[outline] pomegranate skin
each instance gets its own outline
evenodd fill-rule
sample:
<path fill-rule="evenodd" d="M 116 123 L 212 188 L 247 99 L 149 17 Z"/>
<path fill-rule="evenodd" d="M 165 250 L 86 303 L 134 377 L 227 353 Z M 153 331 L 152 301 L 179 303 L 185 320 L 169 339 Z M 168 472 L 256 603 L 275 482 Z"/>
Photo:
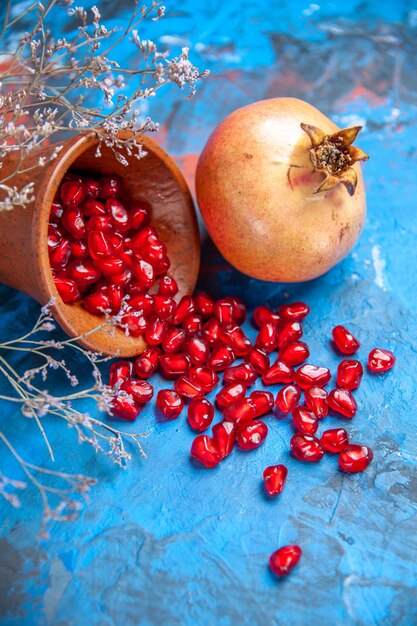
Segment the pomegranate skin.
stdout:
<path fill-rule="evenodd" d="M 329 135 L 339 128 L 317 109 L 307 103 L 295 98 L 276 98 L 256 102 L 233 112 L 214 130 L 199 158 L 196 174 L 197 199 L 203 219 L 214 242 L 224 257 L 241 272 L 258 279 L 276 282 L 294 282 L 310 280 L 322 275 L 347 255 L 359 237 L 366 215 L 365 193 L 360 164 L 353 165 L 359 180 L 354 195 L 350 196 L 342 183 L 327 192 L 313 193 L 323 180 L 323 173 L 313 172 L 310 156 L 311 141 L 299 123 L 317 126 Z"/>

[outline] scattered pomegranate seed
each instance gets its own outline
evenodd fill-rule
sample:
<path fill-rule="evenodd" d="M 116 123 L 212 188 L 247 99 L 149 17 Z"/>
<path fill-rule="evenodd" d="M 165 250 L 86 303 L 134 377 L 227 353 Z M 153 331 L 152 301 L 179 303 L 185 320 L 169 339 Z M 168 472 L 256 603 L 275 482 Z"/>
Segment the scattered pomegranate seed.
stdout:
<path fill-rule="evenodd" d="M 224 370 L 223 378 L 224 382 L 229 383 L 243 383 L 247 387 L 251 386 L 256 380 L 258 376 L 255 370 L 251 364 L 247 363 L 244 363 L 228 368 Z"/>
<path fill-rule="evenodd" d="M 57 289 L 62 299 L 65 304 L 72 304 L 80 299 L 80 292 L 78 287 L 75 281 L 68 278 L 63 277 L 55 276 L 54 281 Z"/>
<path fill-rule="evenodd" d="M 267 371 L 262 374 L 262 380 L 265 385 L 269 385 L 281 383 L 290 383 L 294 381 L 295 374 L 293 368 L 287 365 L 278 359 Z"/>
<path fill-rule="evenodd" d="M 318 439 L 314 435 L 297 433 L 291 438 L 290 445 L 291 449 L 295 457 L 300 461 L 317 462 L 323 458 L 324 452 L 324 448 Z"/>
<path fill-rule="evenodd" d="M 288 414 L 295 408 L 299 401 L 301 396 L 301 390 L 297 387 L 293 385 L 286 385 L 280 389 L 275 400 L 275 404 L 281 413 Z"/>
<path fill-rule="evenodd" d="M 233 320 L 239 325 L 243 324 L 246 319 L 247 312 L 246 311 L 246 307 L 244 303 L 238 298 L 234 296 L 230 296 L 224 299 L 231 303 L 233 308 Z"/>
<path fill-rule="evenodd" d="M 339 453 L 345 449 L 349 442 L 348 434 L 346 430 L 342 428 L 325 430 L 322 434 L 320 441 L 325 450 L 332 453 Z"/>
<path fill-rule="evenodd" d="M 318 387 L 310 387 L 304 390 L 305 401 L 307 406 L 314 414 L 318 419 L 322 419 L 327 416 L 328 412 L 328 406 L 327 401 L 328 395 L 327 391 L 322 388 Z"/>
<path fill-rule="evenodd" d="M 139 378 L 146 379 L 153 375 L 158 367 L 161 354 L 159 348 L 149 348 L 142 353 L 136 360 L 134 365 L 135 373 Z"/>
<path fill-rule="evenodd" d="M 154 392 L 153 386 L 145 381 L 141 380 L 125 380 L 121 385 L 120 389 L 132 396 L 133 400 L 139 404 L 144 404 L 148 402 L 152 399 Z"/>
<path fill-rule="evenodd" d="M 310 309 L 308 305 L 302 302 L 296 302 L 280 306 L 278 310 L 278 314 L 285 320 L 292 321 L 301 321 L 310 313 Z"/>
<path fill-rule="evenodd" d="M 107 295 L 99 292 L 95 292 L 90 294 L 84 298 L 83 303 L 84 308 L 89 312 L 95 315 L 100 315 L 107 312 L 111 312 L 110 300 Z"/>
<path fill-rule="evenodd" d="M 167 275 L 162 277 L 159 283 L 158 294 L 165 296 L 174 297 L 178 291 L 178 287 L 177 283 L 174 278 Z"/>
<path fill-rule="evenodd" d="M 215 302 L 213 306 L 213 314 L 218 320 L 221 325 L 225 324 L 227 325 L 232 323 L 233 319 L 233 308 L 232 303 L 224 299 Z"/>
<path fill-rule="evenodd" d="M 309 411 L 305 406 L 298 406 L 293 409 L 292 414 L 292 419 L 295 430 L 302 433 L 315 434 L 318 428 L 318 419 L 313 412 Z"/>
<path fill-rule="evenodd" d="M 182 398 L 191 399 L 198 399 L 203 397 L 204 393 L 201 387 L 194 381 L 190 378 L 185 375 L 183 375 L 176 380 L 174 384 L 174 389 Z"/>
<path fill-rule="evenodd" d="M 267 391 L 260 390 L 256 390 L 251 393 L 249 399 L 255 408 L 255 418 L 260 417 L 268 413 L 273 410 L 274 404 L 274 397 L 272 393 Z"/>
<path fill-rule="evenodd" d="M 197 311 L 201 314 L 204 319 L 210 318 L 213 314 L 214 301 L 212 297 L 207 294 L 203 292 L 200 292 L 195 295 L 195 300 Z"/>
<path fill-rule="evenodd" d="M 212 318 L 202 326 L 202 336 L 206 339 L 209 344 L 213 346 L 219 341 L 220 331 L 220 325 L 217 319 Z"/>
<path fill-rule="evenodd" d="M 134 230 L 138 230 L 148 225 L 151 215 L 151 208 L 149 204 L 143 201 L 137 201 L 131 205 L 130 210 L 131 225 Z M 163 295 L 176 295 L 171 293 L 167 293 Z"/>
<path fill-rule="evenodd" d="M 64 270 L 68 264 L 71 255 L 72 249 L 71 244 L 69 240 L 64 237 L 61 242 L 54 248 L 50 252 L 50 256 L 49 256 L 51 268 L 54 270 Z"/>
<path fill-rule="evenodd" d="M 186 354 L 182 353 L 177 353 L 173 354 L 169 353 L 170 354 L 165 354 L 160 357 L 159 362 L 161 368 L 163 372 L 166 377 L 171 378 L 178 377 L 184 375 L 190 368 L 190 359 Z"/>
<path fill-rule="evenodd" d="M 276 349 L 278 341 L 278 329 L 276 325 L 272 322 L 265 322 L 260 328 L 258 335 L 256 339 L 256 345 L 262 349 L 266 352 L 271 352 Z"/>
<path fill-rule="evenodd" d="M 294 366 L 300 365 L 303 362 L 310 356 L 310 352 L 308 346 L 303 342 L 295 342 L 288 345 L 283 349 L 279 353 L 280 360 L 287 364 L 287 365 Z"/>
<path fill-rule="evenodd" d="M 214 407 L 207 399 L 204 398 L 200 399 L 193 399 L 188 408 L 188 421 L 192 429 L 199 431 L 203 431 L 207 429 L 213 421 L 214 413 Z"/>
<path fill-rule="evenodd" d="M 236 438 L 236 425 L 231 422 L 223 421 L 213 426 L 212 430 L 213 434 L 212 441 L 220 456 L 222 460 L 230 454 L 234 446 Z"/>
<path fill-rule="evenodd" d="M 394 355 L 391 351 L 379 348 L 375 348 L 369 353 L 368 358 L 368 367 L 371 372 L 377 372 L 375 373 L 385 372 L 389 370 L 395 365 L 396 359 Z"/>
<path fill-rule="evenodd" d="M 344 448 L 339 457 L 339 465 L 345 472 L 354 473 L 364 471 L 371 462 L 373 458 L 373 451 L 368 447 L 355 444 L 350 444 Z"/>
<path fill-rule="evenodd" d="M 328 368 L 313 365 L 309 364 L 305 364 L 298 369 L 295 374 L 295 382 L 303 390 L 313 386 L 321 387 L 325 386 L 331 379 L 331 374 Z"/>
<path fill-rule="evenodd" d="M 173 317 L 173 324 L 178 325 L 184 321 L 188 314 L 193 313 L 195 309 L 193 298 L 190 296 L 183 296 L 177 306 L 176 312 Z"/>
<path fill-rule="evenodd" d="M 176 307 L 176 303 L 171 297 L 158 294 L 154 295 L 154 311 L 157 317 L 168 320 L 171 318 Z"/>
<path fill-rule="evenodd" d="M 158 391 L 156 403 L 158 408 L 164 416 L 168 419 L 176 419 L 180 414 L 182 410 L 184 405 L 183 401 L 179 395 L 174 391 L 166 389 Z"/>
<path fill-rule="evenodd" d="M 182 326 L 190 336 L 200 331 L 202 327 L 202 319 L 200 315 L 196 313 L 191 313 L 186 316 L 182 323 Z"/>
<path fill-rule="evenodd" d="M 182 328 L 173 327 L 168 329 L 163 338 L 162 343 L 162 348 L 165 353 L 173 353 L 178 352 L 181 348 L 186 337 L 186 333 Z"/>
<path fill-rule="evenodd" d="M 357 404 L 355 399 L 352 394 L 349 390 L 336 388 L 332 390 L 329 394 L 327 401 L 330 408 L 335 411 L 350 419 L 354 417 L 357 411 Z"/>
<path fill-rule="evenodd" d="M 234 352 L 235 356 L 240 357 L 247 356 L 252 350 L 252 344 L 240 326 L 236 325 L 237 326 L 220 327 L 219 332 L 219 338 L 221 342 L 231 346 Z"/>
<path fill-rule="evenodd" d="M 282 327 L 279 334 L 278 343 L 278 348 L 282 349 L 286 348 L 289 344 L 296 342 L 302 337 L 303 333 L 302 325 L 296 321 L 286 322 Z"/>
<path fill-rule="evenodd" d="M 263 324 L 268 323 L 272 323 L 277 326 L 280 322 L 280 316 L 265 306 L 257 306 L 254 311 L 254 320 L 256 325 L 260 328 Z"/>
<path fill-rule="evenodd" d="M 216 401 L 221 410 L 231 406 L 238 400 L 244 397 L 246 393 L 247 389 L 245 385 L 241 383 L 234 383 L 226 386 L 216 395 Z"/>
<path fill-rule="evenodd" d="M 270 361 L 269 357 L 266 352 L 257 347 L 256 347 L 251 350 L 246 359 L 248 363 L 250 363 L 258 374 L 263 374 L 270 366 Z"/>
<path fill-rule="evenodd" d="M 280 464 L 280 465 L 269 466 L 264 470 L 263 475 L 264 480 L 265 488 L 268 494 L 272 497 L 280 494 L 283 490 L 287 476 L 288 470 L 285 465 Z"/>
<path fill-rule="evenodd" d="M 111 410 L 113 415 L 127 421 L 134 421 L 137 417 L 141 410 L 141 406 L 131 398 L 123 397 L 119 396 L 114 398 L 111 403 Z"/>
<path fill-rule="evenodd" d="M 238 424 L 249 422 L 255 418 L 256 412 L 255 404 L 248 398 L 242 397 L 230 406 L 224 409 L 223 414 L 224 420 L 232 422 Z"/>
<path fill-rule="evenodd" d="M 214 468 L 222 459 L 221 455 L 208 435 L 198 435 L 193 441 L 191 449 L 191 456 L 208 468 Z"/>
<path fill-rule="evenodd" d="M 196 383 L 207 393 L 213 390 L 219 381 L 219 376 L 214 372 L 205 366 L 195 366 L 190 369 L 189 375 L 191 380 Z"/>
<path fill-rule="evenodd" d="M 258 448 L 266 439 L 268 432 L 268 427 L 264 422 L 258 421 L 252 421 L 251 423 L 243 425 L 238 428 L 236 440 L 239 446 L 243 449 L 249 451 Z"/>
<path fill-rule="evenodd" d="M 166 320 L 158 318 L 155 318 L 149 322 L 145 331 L 145 339 L 146 343 L 150 346 L 156 346 L 160 344 L 167 331 L 168 327 Z"/>
<path fill-rule="evenodd" d="M 132 376 L 133 366 L 132 362 L 123 360 L 112 363 L 110 368 L 109 379 L 109 385 L 112 387 L 126 381 Z"/>
<path fill-rule="evenodd" d="M 302 551 L 300 547 L 296 545 L 288 545 L 276 550 L 270 557 L 269 562 L 269 566 L 273 573 L 280 577 L 286 576 L 297 564 L 302 554 Z"/>
<path fill-rule="evenodd" d="M 197 336 L 191 336 L 187 341 L 184 347 L 184 351 L 189 357 L 191 362 L 196 365 L 203 365 L 207 360 L 209 353 L 209 346 L 207 342 L 204 338 Z"/>
<path fill-rule="evenodd" d="M 338 387 L 350 390 L 354 390 L 359 387 L 363 376 L 363 369 L 362 365 L 359 361 L 355 360 L 344 360 L 338 365 L 337 376 L 337 383 Z"/>
<path fill-rule="evenodd" d="M 222 344 L 218 344 L 213 347 L 212 352 L 208 359 L 207 364 L 212 370 L 216 371 L 220 371 L 224 370 L 230 366 L 234 362 L 235 358 L 234 352 L 230 346 Z"/>
<path fill-rule="evenodd" d="M 360 347 L 360 343 L 343 325 L 339 325 L 334 327 L 332 333 L 333 339 L 339 351 L 347 355 L 351 355 L 355 353 Z"/>

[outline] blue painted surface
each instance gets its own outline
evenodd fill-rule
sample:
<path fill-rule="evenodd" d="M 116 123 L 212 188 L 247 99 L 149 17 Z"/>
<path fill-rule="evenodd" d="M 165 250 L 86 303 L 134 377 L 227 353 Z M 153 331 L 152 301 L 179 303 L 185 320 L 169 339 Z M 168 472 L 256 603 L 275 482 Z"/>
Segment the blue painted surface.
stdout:
<path fill-rule="evenodd" d="M 198 153 L 213 127 L 228 111 L 259 98 L 294 94 L 310 100 L 343 126 L 358 118 L 366 125 L 359 145 L 372 156 L 365 168 L 370 213 L 363 235 L 351 256 L 325 276 L 308 284 L 286 286 L 261 283 L 243 277 L 226 265 L 208 241 L 203 244 L 201 286 L 218 296 L 232 293 L 243 298 L 250 308 L 264 301 L 275 307 L 288 298 L 306 300 L 313 310 L 305 325 L 314 363 L 330 363 L 334 370 L 339 359 L 329 346 L 331 327 L 344 322 L 362 339 L 361 358 L 376 344 L 395 350 L 397 367 L 383 378 L 366 375 L 357 395 L 360 411 L 348 426 L 353 440 L 373 447 L 376 459 L 363 475 L 347 476 L 338 472 L 336 459 L 329 456 L 313 467 L 298 463 L 288 455 L 289 421 L 268 418 L 270 434 L 265 445 L 250 455 L 236 451 L 214 471 L 201 470 L 187 456 L 193 436 L 183 417 L 171 423 L 158 423 L 152 406 L 140 416 L 140 429 L 151 434 L 143 441 L 149 459 L 135 459 L 127 472 L 119 471 L 85 447 L 76 446 L 75 435 L 49 417 L 43 422 L 57 454 L 57 469 L 82 472 L 100 478 L 91 502 L 77 523 L 51 526 L 51 541 L 36 542 L 40 506 L 33 493 L 23 495 L 24 506 L 18 512 L 1 501 L 2 532 L 0 613 L 2 624 L 117 625 L 290 625 L 305 624 L 408 626 L 417 623 L 415 604 L 416 574 L 416 432 L 415 423 L 417 226 L 415 217 L 416 125 L 417 116 L 416 47 L 417 9 L 414 2 L 350 2 L 332 3 L 317 5 L 306 3 L 207 2 L 203 8 L 188 0 L 149 33 L 156 39 L 166 33 L 193 43 L 193 58 L 214 72 L 192 103 L 184 103 L 175 90 L 154 103 L 153 114 L 168 127 L 167 148 L 184 163 L 188 154 Z M 10 338 L 28 329 L 38 314 L 38 305 L 18 293 L 0 286 L 1 337 Z M 3 403 L 0 419 L 17 449 L 34 461 L 49 464 L 34 423 Z M 288 579 L 278 584 L 267 571 L 268 555 L 279 545 L 297 541 L 304 549 L 303 561 Z M 277 501 L 266 501 L 261 490 L 262 469 L 270 463 L 286 463 L 290 471 L 286 489 Z M 9 473 L 15 470 L 1 450 L 0 469 Z M 325 427 L 346 424 L 331 416 Z M 125 3 L 119 3 L 118 19 L 123 21 Z"/>

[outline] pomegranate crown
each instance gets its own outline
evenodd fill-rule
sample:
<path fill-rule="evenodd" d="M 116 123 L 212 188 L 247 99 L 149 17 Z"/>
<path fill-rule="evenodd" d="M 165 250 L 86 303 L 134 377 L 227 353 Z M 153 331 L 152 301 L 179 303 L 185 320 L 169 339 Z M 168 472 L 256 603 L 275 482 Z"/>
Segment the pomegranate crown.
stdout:
<path fill-rule="evenodd" d="M 322 183 L 314 191 L 314 193 L 330 190 L 340 183 L 344 185 L 351 196 L 355 193 L 357 182 L 357 175 L 352 166 L 357 162 L 367 160 L 369 157 L 364 151 L 357 147 L 352 145 L 362 127 L 358 126 L 342 129 L 330 135 L 325 134 L 321 129 L 312 125 L 301 123 L 300 126 L 307 134 L 311 140 L 310 158 L 315 170 L 324 173 L 325 177 Z"/>

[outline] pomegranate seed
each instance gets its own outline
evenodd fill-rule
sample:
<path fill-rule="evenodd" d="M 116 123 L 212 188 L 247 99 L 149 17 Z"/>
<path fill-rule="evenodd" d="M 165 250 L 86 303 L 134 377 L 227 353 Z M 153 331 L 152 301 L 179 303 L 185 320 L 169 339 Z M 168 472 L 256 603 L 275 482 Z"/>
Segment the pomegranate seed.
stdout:
<path fill-rule="evenodd" d="M 170 319 L 175 309 L 176 305 L 175 301 L 169 296 L 163 296 L 157 293 L 154 297 L 154 310 L 156 315 L 161 318 L 166 319 Z"/>
<path fill-rule="evenodd" d="M 158 292 L 160 295 L 174 297 L 178 291 L 178 287 L 177 283 L 174 278 L 166 275 L 160 279 Z"/>
<path fill-rule="evenodd" d="M 332 390 L 329 394 L 327 401 L 330 408 L 335 411 L 341 414 L 350 419 L 354 417 L 357 411 L 357 404 L 355 399 L 352 394 L 349 390 L 336 388 Z"/>
<path fill-rule="evenodd" d="M 199 431 L 203 431 L 207 429 L 213 421 L 214 413 L 214 407 L 208 400 L 203 398 L 204 399 L 194 399 L 190 404 L 188 408 L 188 421 L 192 429 Z"/>
<path fill-rule="evenodd" d="M 207 319 L 210 318 L 213 314 L 214 300 L 207 294 L 203 292 L 200 292 L 195 295 L 196 310 L 201 314 L 203 318 Z"/>
<path fill-rule="evenodd" d="M 141 335 L 146 331 L 147 327 L 147 320 L 138 312 L 128 307 L 125 314 L 123 314 L 120 321 L 120 325 L 128 335 L 133 337 L 137 337 Z"/>
<path fill-rule="evenodd" d="M 251 393 L 249 398 L 251 402 L 255 408 L 255 418 L 260 417 L 268 413 L 273 410 L 274 404 L 274 397 L 272 393 L 267 391 L 260 390 L 256 390 Z"/>
<path fill-rule="evenodd" d="M 348 434 L 346 430 L 342 428 L 325 430 L 322 434 L 320 441 L 325 450 L 332 453 L 339 453 L 345 449 L 349 442 L 348 438 Z"/>
<path fill-rule="evenodd" d="M 278 348 L 282 349 L 286 348 L 289 344 L 296 342 L 302 337 L 303 333 L 302 325 L 296 321 L 286 322 L 280 331 L 278 341 Z"/>
<path fill-rule="evenodd" d="M 360 348 L 360 343 L 343 325 L 339 325 L 333 328 L 332 333 L 333 339 L 339 351 L 347 355 L 352 355 Z"/>
<path fill-rule="evenodd" d="M 50 251 L 58 246 L 62 240 L 62 232 L 58 229 L 56 225 L 52 224 L 49 224 L 48 231 L 48 247 L 49 251 Z"/>
<path fill-rule="evenodd" d="M 373 451 L 368 447 L 355 444 L 348 444 L 339 455 L 339 464 L 340 468 L 347 472 L 352 473 L 360 472 L 364 471 L 371 462 L 373 458 Z"/>
<path fill-rule="evenodd" d="M 65 304 L 71 304 L 79 300 L 81 296 L 77 285 L 75 281 L 69 278 L 56 276 L 54 278 L 55 285 L 58 291 L 61 298 Z"/>
<path fill-rule="evenodd" d="M 73 208 L 78 206 L 83 200 L 85 196 L 85 188 L 83 184 L 77 180 L 69 181 L 63 183 L 60 191 L 62 203 L 67 207 Z"/>
<path fill-rule="evenodd" d="M 186 317 L 182 322 L 182 327 L 189 335 L 193 335 L 201 330 L 202 323 L 202 319 L 198 314 L 194 313 L 189 313 Z"/>
<path fill-rule="evenodd" d="M 237 326 L 222 327 L 220 328 L 219 335 L 220 341 L 226 344 L 231 346 L 234 352 L 237 357 L 247 356 L 252 350 L 252 345 L 249 339 L 244 332 L 240 326 L 236 325 Z"/>
<path fill-rule="evenodd" d="M 104 232 L 100 230 L 91 230 L 88 235 L 88 247 L 89 253 L 93 259 L 109 258 L 113 256 L 115 252 L 110 233 Z"/>
<path fill-rule="evenodd" d="M 208 468 L 214 468 L 221 461 L 221 457 L 213 442 L 208 435 L 198 435 L 193 441 L 191 449 L 191 456 Z"/>
<path fill-rule="evenodd" d="M 182 399 L 176 392 L 172 390 L 165 389 L 158 391 L 156 403 L 158 408 L 163 415 L 168 419 L 176 419 L 180 414 L 183 408 L 184 404 Z"/>
<path fill-rule="evenodd" d="M 342 361 L 338 366 L 337 375 L 337 385 L 342 388 L 350 390 L 354 390 L 359 387 L 363 376 L 363 369 L 362 365 L 359 361 L 355 360 L 347 360 Z"/>
<path fill-rule="evenodd" d="M 106 207 L 108 211 L 112 225 L 120 232 L 124 232 L 128 231 L 131 227 L 131 220 L 130 216 L 128 212 L 121 202 L 115 199 L 111 198 L 106 201 Z"/>
<path fill-rule="evenodd" d="M 139 294 L 137 295 L 133 295 L 129 298 L 128 303 L 129 301 L 130 306 L 138 311 L 140 311 L 146 316 L 152 313 L 154 300 L 152 295 L 148 294 Z"/>
<path fill-rule="evenodd" d="M 109 379 L 109 385 L 112 387 L 128 380 L 132 376 L 133 366 L 132 362 L 124 360 L 122 360 L 113 363 L 110 368 Z"/>
<path fill-rule="evenodd" d="M 99 291 L 109 298 L 110 307 L 112 313 L 118 313 L 120 310 L 123 295 L 122 290 L 119 286 L 111 284 L 101 286 L 98 290 Z"/>
<path fill-rule="evenodd" d="M 266 439 L 268 432 L 268 427 L 264 422 L 258 421 L 254 421 L 238 428 L 236 440 L 240 447 L 245 450 L 252 450 L 258 448 Z"/>
<path fill-rule="evenodd" d="M 50 264 L 52 269 L 57 270 L 64 270 L 68 264 L 71 254 L 72 248 L 69 239 L 63 238 L 59 245 L 54 248 L 51 252 L 50 257 Z"/>
<path fill-rule="evenodd" d="M 184 321 L 188 314 L 193 313 L 195 309 L 193 298 L 189 296 L 183 296 L 177 306 L 177 308 L 173 318 L 174 325 L 179 325 Z"/>
<path fill-rule="evenodd" d="M 62 223 L 66 230 L 76 239 L 82 239 L 86 234 L 86 228 L 85 223 L 80 210 L 77 208 L 67 208 L 62 217 Z"/>
<path fill-rule="evenodd" d="M 256 412 L 255 404 L 248 398 L 242 397 L 230 406 L 224 409 L 223 414 L 224 420 L 239 424 L 249 422 L 255 418 Z"/>
<path fill-rule="evenodd" d="M 230 346 L 221 344 L 216 344 L 218 345 L 214 346 L 211 354 L 208 359 L 207 365 L 211 369 L 215 371 L 220 371 L 225 369 L 231 365 L 234 362 L 235 358 L 234 352 Z"/>
<path fill-rule="evenodd" d="M 300 364 L 306 360 L 310 355 L 309 349 L 307 345 L 303 342 L 295 342 L 290 344 L 285 348 L 280 351 L 280 360 L 288 365 L 295 366 Z"/>
<path fill-rule="evenodd" d="M 127 380 L 121 384 L 120 389 L 132 396 L 133 400 L 139 404 L 144 404 L 148 402 L 152 399 L 154 392 L 153 386 L 145 381 L 141 380 Z"/>
<path fill-rule="evenodd" d="M 301 389 L 305 389 L 316 386 L 321 387 L 325 386 L 331 379 L 331 374 L 328 368 L 313 365 L 309 364 L 305 364 L 298 369 L 295 374 L 295 382 Z"/>
<path fill-rule="evenodd" d="M 388 371 L 395 365 L 396 359 L 394 355 L 391 351 L 379 348 L 375 348 L 369 353 L 368 358 L 368 366 L 371 372 L 375 372 L 379 373 Z"/>
<path fill-rule="evenodd" d="M 192 363 L 196 365 L 203 365 L 206 361 L 208 357 L 209 353 L 209 346 L 205 339 L 195 336 L 188 339 L 184 348 L 184 352 L 188 355 Z"/>
<path fill-rule="evenodd" d="M 114 176 L 105 177 L 101 178 L 100 183 L 100 190 L 99 194 L 101 198 L 105 200 L 109 198 L 114 198 L 120 194 L 121 190 L 121 186 L 122 186 L 120 178 Z"/>
<path fill-rule="evenodd" d="M 110 232 L 112 229 L 112 225 L 110 219 L 106 214 L 102 216 L 92 216 L 88 222 L 87 227 L 88 231 L 94 230 L 104 232 Z"/>
<path fill-rule="evenodd" d="M 266 323 L 271 323 L 275 325 L 278 325 L 280 321 L 280 316 L 265 306 L 257 306 L 254 311 L 254 321 L 256 325 L 260 328 Z"/>
<path fill-rule="evenodd" d="M 181 376 L 185 374 L 189 370 L 190 366 L 190 361 L 188 356 L 182 353 L 178 353 L 174 354 L 166 354 L 161 356 L 159 362 L 162 370 L 165 376 L 169 378 Z"/>
<path fill-rule="evenodd" d="M 216 396 L 216 401 L 221 410 L 231 406 L 238 400 L 244 397 L 247 391 L 246 386 L 241 383 L 236 383 L 225 386 Z"/>
<path fill-rule="evenodd" d="M 213 308 L 213 314 L 223 326 L 223 324 L 227 325 L 232 323 L 233 319 L 233 307 L 231 303 L 226 300 L 219 300 L 214 303 Z"/>
<path fill-rule="evenodd" d="M 272 322 L 265 322 L 260 328 L 258 335 L 256 339 L 256 345 L 268 353 L 276 349 L 278 340 L 278 329 L 276 325 Z"/>
<path fill-rule="evenodd" d="M 298 406 L 293 409 L 292 414 L 292 420 L 295 430 L 302 433 L 315 434 L 318 428 L 318 420 L 316 416 L 304 406 Z"/>
<path fill-rule="evenodd" d="M 98 291 L 88 295 L 84 298 L 82 303 L 85 309 L 89 312 L 95 315 L 101 315 L 106 312 L 111 312 L 110 300 L 108 296 Z"/>
<path fill-rule="evenodd" d="M 190 369 L 189 375 L 191 380 L 196 383 L 207 393 L 213 390 L 219 381 L 219 376 L 214 372 L 205 366 L 195 366 Z"/>
<path fill-rule="evenodd" d="M 296 458 L 301 461 L 314 462 L 320 461 L 323 457 L 324 453 L 324 449 L 321 443 L 314 435 L 297 433 L 290 439 L 290 446 L 293 453 Z"/>
<path fill-rule="evenodd" d="M 51 206 L 51 210 L 50 217 L 53 221 L 61 219 L 64 211 L 64 209 L 59 201 L 54 201 Z"/>
<path fill-rule="evenodd" d="M 68 266 L 68 273 L 71 278 L 83 289 L 88 287 L 98 281 L 101 275 L 100 272 L 91 262 L 85 261 L 77 262 L 77 261 Z"/>
<path fill-rule="evenodd" d="M 98 197 L 100 189 L 100 185 L 98 181 L 94 179 L 90 178 L 86 178 L 84 181 L 84 185 L 86 196 L 86 197 L 91 199 L 95 199 Z"/>
<path fill-rule="evenodd" d="M 263 374 L 270 366 L 270 360 L 266 352 L 256 347 L 251 350 L 251 351 L 247 357 L 247 362 L 250 363 L 258 374 Z"/>
<path fill-rule="evenodd" d="M 130 215 L 131 225 L 132 229 L 136 231 L 141 229 L 149 223 L 151 216 L 151 208 L 149 204 L 143 201 L 137 201 L 132 204 L 130 211 Z M 172 295 L 170 294 L 164 294 L 167 295 Z"/>
<path fill-rule="evenodd" d="M 247 312 L 246 311 L 246 307 L 244 303 L 238 298 L 234 296 L 229 296 L 223 299 L 232 304 L 233 310 L 233 319 L 237 324 L 242 325 L 246 319 Z"/>
<path fill-rule="evenodd" d="M 199 399 L 203 397 L 204 393 L 201 387 L 195 382 L 188 377 L 184 375 L 176 380 L 174 384 L 174 389 L 181 397 L 189 399 Z"/>
<path fill-rule="evenodd" d="M 148 323 L 145 333 L 145 339 L 146 343 L 150 346 L 155 346 L 160 344 L 167 331 L 168 327 L 167 321 L 156 317 Z"/>
<path fill-rule="evenodd" d="M 150 377 L 156 370 L 159 364 L 160 356 L 160 350 L 157 348 L 149 348 L 140 355 L 137 358 L 134 365 L 135 372 L 138 377 L 142 379 L 146 379 Z"/>
<path fill-rule="evenodd" d="M 152 266 L 147 262 L 143 259 L 133 262 L 133 272 L 138 284 L 141 289 L 148 289 L 154 284 L 155 278 L 154 270 Z"/>
<path fill-rule="evenodd" d="M 70 243 L 71 243 L 71 258 L 73 259 L 80 260 L 85 258 L 87 254 L 87 245 L 83 242 L 85 241 L 72 239 Z"/>
<path fill-rule="evenodd" d="M 295 408 L 299 401 L 301 396 L 301 390 L 297 387 L 293 385 L 287 385 L 282 388 L 279 391 L 276 398 L 275 403 L 280 412 L 284 414 L 288 414 Z"/>
<path fill-rule="evenodd" d="M 203 337 L 207 340 L 210 345 L 214 345 L 219 341 L 220 335 L 220 324 L 216 318 L 212 318 L 202 326 L 202 333 Z"/>
<path fill-rule="evenodd" d="M 258 376 L 255 370 L 251 364 L 247 363 L 243 363 L 238 365 L 228 368 L 224 370 L 223 380 L 228 383 L 233 383 L 240 382 L 246 385 L 247 387 L 252 385 L 256 380 Z"/>
<path fill-rule="evenodd" d="M 328 406 L 327 401 L 328 395 L 327 391 L 319 387 L 311 387 L 306 389 L 304 393 L 305 401 L 307 406 L 314 414 L 319 420 L 327 416 L 328 412 Z"/>
<path fill-rule="evenodd" d="M 265 385 L 268 385 L 282 383 L 290 383 L 294 381 L 295 374 L 293 368 L 278 360 L 262 375 L 262 380 Z"/>
<path fill-rule="evenodd" d="M 112 275 L 111 279 L 113 283 L 113 284 L 117 285 L 121 287 L 128 285 L 131 280 L 131 274 L 130 270 L 126 268 L 121 273 L 116 275 Z"/>
<path fill-rule="evenodd" d="M 95 266 L 106 276 L 110 278 L 113 276 L 118 275 L 125 270 L 125 265 L 123 260 L 119 257 L 110 257 L 112 258 L 100 259 L 95 259 Z"/>
<path fill-rule="evenodd" d="M 182 346 L 186 336 L 185 330 L 179 328 L 173 327 L 174 328 L 168 329 L 162 341 L 162 348 L 165 353 L 174 353 L 179 351 Z"/>
<path fill-rule="evenodd" d="M 94 199 L 88 199 L 83 203 L 82 208 L 84 215 L 89 217 L 94 216 L 102 216 L 107 215 L 107 208 L 103 203 L 98 200 Z"/>
<path fill-rule="evenodd" d="M 212 430 L 213 434 L 212 440 L 216 449 L 218 450 L 221 459 L 223 459 L 229 455 L 233 449 L 236 438 L 236 426 L 231 422 L 223 421 L 215 425 L 214 425 Z"/>
<path fill-rule="evenodd" d="M 264 480 L 265 488 L 268 494 L 272 497 L 280 494 L 283 490 L 287 476 L 288 470 L 285 465 L 280 464 L 273 466 L 269 466 L 264 470 L 263 475 Z"/>
<path fill-rule="evenodd" d="M 130 398 L 120 396 L 113 399 L 111 403 L 111 410 L 113 415 L 127 421 L 134 421 L 140 413 L 141 409 L 141 405 L 140 405 Z"/>
<path fill-rule="evenodd" d="M 295 302 L 289 304 L 283 305 L 279 307 L 278 312 L 281 318 L 290 321 L 301 321 L 310 313 L 310 309 L 308 305 L 302 302 Z"/>
<path fill-rule="evenodd" d="M 269 562 L 269 566 L 273 573 L 280 577 L 286 576 L 297 564 L 302 554 L 301 548 L 296 545 L 288 545 L 276 550 L 270 557 Z"/>
<path fill-rule="evenodd" d="M 150 241 L 154 241 L 157 237 L 155 229 L 151 226 L 147 226 L 134 235 L 131 240 L 130 245 L 134 250 L 140 250 L 144 245 Z"/>

